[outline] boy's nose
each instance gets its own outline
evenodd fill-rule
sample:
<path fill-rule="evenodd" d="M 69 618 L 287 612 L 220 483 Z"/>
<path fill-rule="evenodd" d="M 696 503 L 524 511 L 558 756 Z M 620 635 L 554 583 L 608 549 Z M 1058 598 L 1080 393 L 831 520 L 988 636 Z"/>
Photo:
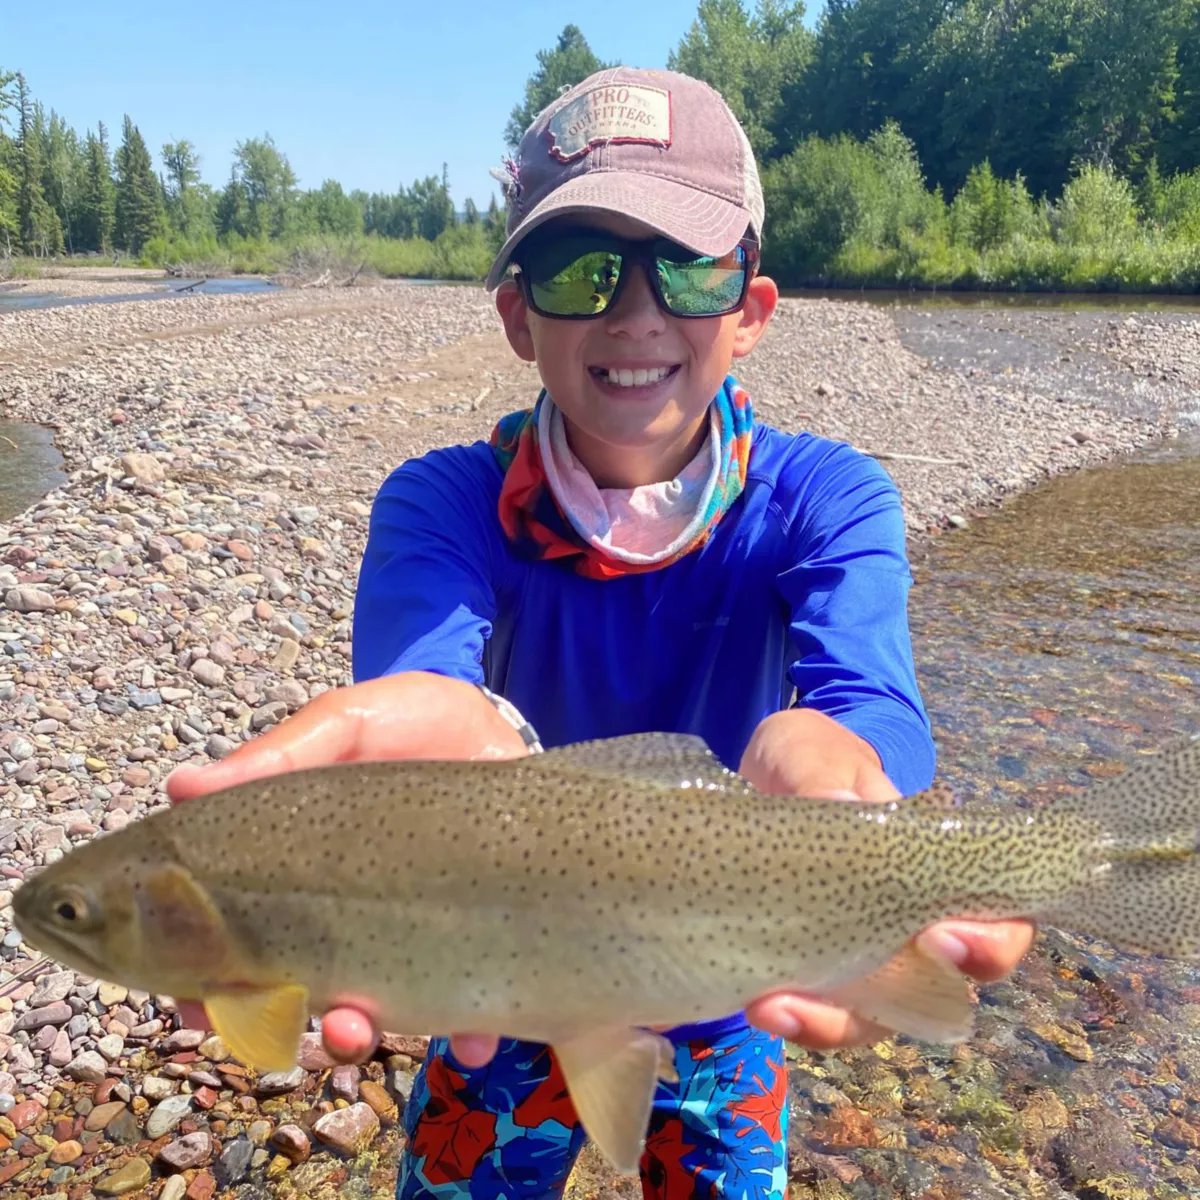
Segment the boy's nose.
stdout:
<path fill-rule="evenodd" d="M 618 302 L 606 313 L 608 332 L 636 339 L 661 333 L 665 328 L 665 315 L 658 303 L 644 268 L 639 264 L 632 264 L 626 268 L 631 273 L 625 284 Z"/>

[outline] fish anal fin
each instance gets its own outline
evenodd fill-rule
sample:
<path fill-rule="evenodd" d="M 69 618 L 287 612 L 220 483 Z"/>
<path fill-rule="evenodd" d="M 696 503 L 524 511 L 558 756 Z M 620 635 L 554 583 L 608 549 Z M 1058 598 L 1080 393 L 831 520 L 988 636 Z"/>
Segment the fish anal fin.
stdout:
<path fill-rule="evenodd" d="M 669 789 L 692 788 L 702 790 L 753 791 L 749 782 L 726 768 L 701 737 L 691 734 L 651 732 L 585 741 L 554 748 L 521 760 L 522 766 L 531 769 L 572 769 L 608 775 L 625 780 L 634 780 Z"/>
<path fill-rule="evenodd" d="M 230 947 L 229 934 L 224 920 L 206 891 L 185 868 L 177 864 L 168 864 L 154 871 L 142 881 L 135 894 L 140 919 L 139 926 L 149 954 L 159 961 L 173 967 L 193 967 L 212 972 L 225 961 Z"/>
<path fill-rule="evenodd" d="M 829 998 L 860 1016 L 923 1041 L 944 1044 L 967 1040 L 972 1034 L 974 1023 L 973 996 L 966 977 L 949 961 L 925 952 L 914 942 L 910 942 L 881 967 L 872 973 L 839 988 Z"/>
<path fill-rule="evenodd" d="M 644 1147 L 656 1088 L 663 1071 L 665 1038 L 652 1032 L 630 1028 L 606 1028 L 553 1044 L 573 1105 L 585 1130 L 614 1168 L 626 1175 L 637 1174 Z"/>
<path fill-rule="evenodd" d="M 301 985 L 288 984 L 270 988 L 249 987 L 208 992 L 203 999 L 205 1009 L 215 1031 L 240 1061 L 259 1070 L 286 1071 L 297 1065 L 299 1043 L 306 1026 L 308 1015 L 308 990 Z"/>

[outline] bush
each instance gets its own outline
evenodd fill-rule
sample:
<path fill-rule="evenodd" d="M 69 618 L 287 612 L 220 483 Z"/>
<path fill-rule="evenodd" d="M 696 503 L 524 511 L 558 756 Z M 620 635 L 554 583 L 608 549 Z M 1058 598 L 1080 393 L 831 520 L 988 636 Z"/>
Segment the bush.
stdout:
<path fill-rule="evenodd" d="M 1115 174 L 1111 168 L 1086 165 L 1068 182 L 1054 211 L 1054 220 L 1058 240 L 1070 246 L 1110 250 L 1131 240 L 1137 233 L 1137 207 L 1133 189 L 1127 180 Z"/>

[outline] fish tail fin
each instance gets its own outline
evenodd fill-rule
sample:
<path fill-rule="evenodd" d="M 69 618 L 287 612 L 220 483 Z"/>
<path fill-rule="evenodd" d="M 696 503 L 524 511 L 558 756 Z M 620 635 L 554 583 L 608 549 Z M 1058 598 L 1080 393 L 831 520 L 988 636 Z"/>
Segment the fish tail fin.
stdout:
<path fill-rule="evenodd" d="M 1098 937 L 1126 950 L 1179 958 L 1200 958 L 1200 734 L 1176 748 L 1154 756 L 1116 777 L 1052 806 L 1098 825 L 1103 853 L 1098 867 L 1081 886 L 1039 917 L 1053 925 Z"/>

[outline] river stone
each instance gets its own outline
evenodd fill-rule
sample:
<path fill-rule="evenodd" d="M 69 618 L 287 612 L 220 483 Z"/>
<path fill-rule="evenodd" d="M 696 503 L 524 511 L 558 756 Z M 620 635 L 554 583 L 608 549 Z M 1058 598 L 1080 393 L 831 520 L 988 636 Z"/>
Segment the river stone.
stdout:
<path fill-rule="evenodd" d="M 114 1117 L 126 1108 L 125 1103 L 117 1099 L 96 1105 L 87 1116 L 84 1127 L 88 1131 L 102 1131 Z"/>
<path fill-rule="evenodd" d="M 269 1096 L 285 1094 L 301 1087 L 305 1080 L 305 1071 L 298 1065 L 287 1072 L 268 1072 L 259 1077 L 256 1086 L 257 1093 L 262 1096 Z"/>
<path fill-rule="evenodd" d="M 5 606 L 8 610 L 24 613 L 55 610 L 56 603 L 53 595 L 37 587 L 25 585 L 9 589 L 5 594 Z"/>
<path fill-rule="evenodd" d="M 200 1056 L 214 1063 L 222 1063 L 231 1056 L 228 1048 L 219 1035 L 213 1034 L 200 1043 L 198 1050 Z"/>
<path fill-rule="evenodd" d="M 228 1187 L 240 1181 L 248 1172 L 255 1149 L 254 1145 L 248 1140 L 240 1138 L 226 1144 L 220 1156 L 214 1173 L 220 1186 Z"/>
<path fill-rule="evenodd" d="M 149 454 L 134 452 L 130 452 L 121 456 L 119 463 L 121 469 L 125 476 L 131 476 L 142 483 L 152 483 L 164 481 L 166 475 L 163 466 L 155 457 Z"/>
<path fill-rule="evenodd" d="M 286 1124 L 279 1127 L 272 1136 L 270 1140 L 271 1145 L 294 1163 L 302 1163 L 310 1157 L 311 1145 L 307 1132 L 295 1124 Z"/>
<path fill-rule="evenodd" d="M 142 1079 L 141 1090 L 143 1096 L 152 1103 L 157 1103 L 176 1093 L 177 1085 L 173 1080 L 157 1075 L 147 1075 Z"/>
<path fill-rule="evenodd" d="M 58 971 L 43 976 L 38 980 L 33 993 L 29 999 L 30 1008 L 36 1008 L 56 1002 L 65 1001 L 74 985 L 75 977 L 73 971 Z"/>
<path fill-rule="evenodd" d="M 157 1196 L 157 1200 L 183 1200 L 188 1188 L 188 1181 L 181 1175 L 172 1175 L 166 1179 Z"/>
<path fill-rule="evenodd" d="M 66 1074 L 75 1081 L 97 1083 L 104 1079 L 108 1065 L 105 1060 L 98 1052 L 89 1050 L 81 1053 L 74 1058 L 66 1067 Z"/>
<path fill-rule="evenodd" d="M 97 1040 L 97 1050 L 110 1062 L 114 1062 L 120 1057 L 124 1050 L 124 1039 L 116 1034 L 109 1034 Z"/>
<path fill-rule="evenodd" d="M 18 1018 L 13 1028 L 14 1032 L 38 1029 L 44 1026 L 58 1026 L 66 1024 L 74 1014 L 70 1005 L 63 1000 L 28 1011 Z"/>
<path fill-rule="evenodd" d="M 366 1103 L 360 1102 L 324 1115 L 313 1124 L 313 1133 L 321 1141 L 332 1148 L 349 1156 L 357 1156 L 365 1151 L 379 1131 L 380 1123 L 375 1111 Z"/>
<path fill-rule="evenodd" d="M 95 1191 L 105 1195 L 119 1196 L 143 1188 L 149 1183 L 151 1174 L 149 1164 L 142 1159 L 135 1158 L 113 1173 L 99 1180 L 95 1185 Z"/>
<path fill-rule="evenodd" d="M 195 1169 L 207 1162 L 211 1155 L 212 1145 L 208 1131 L 201 1130 L 186 1135 L 174 1142 L 167 1144 L 158 1153 L 158 1160 L 173 1170 L 180 1172 Z"/>
<path fill-rule="evenodd" d="M 185 1028 L 181 1028 L 173 1032 L 164 1040 L 159 1049 L 160 1053 L 164 1055 L 172 1055 L 182 1052 L 197 1050 L 207 1040 L 204 1031 Z"/>
<path fill-rule="evenodd" d="M 340 1098 L 352 1103 L 358 1099 L 360 1072 L 357 1066 L 350 1064 L 342 1064 L 333 1069 L 329 1082 L 330 1089 L 335 1098 Z"/>
<path fill-rule="evenodd" d="M 146 1125 L 146 1136 L 151 1140 L 155 1140 L 175 1128 L 191 1109 L 193 1098 L 189 1095 L 177 1095 L 168 1097 L 159 1103 L 151 1113 Z"/>

